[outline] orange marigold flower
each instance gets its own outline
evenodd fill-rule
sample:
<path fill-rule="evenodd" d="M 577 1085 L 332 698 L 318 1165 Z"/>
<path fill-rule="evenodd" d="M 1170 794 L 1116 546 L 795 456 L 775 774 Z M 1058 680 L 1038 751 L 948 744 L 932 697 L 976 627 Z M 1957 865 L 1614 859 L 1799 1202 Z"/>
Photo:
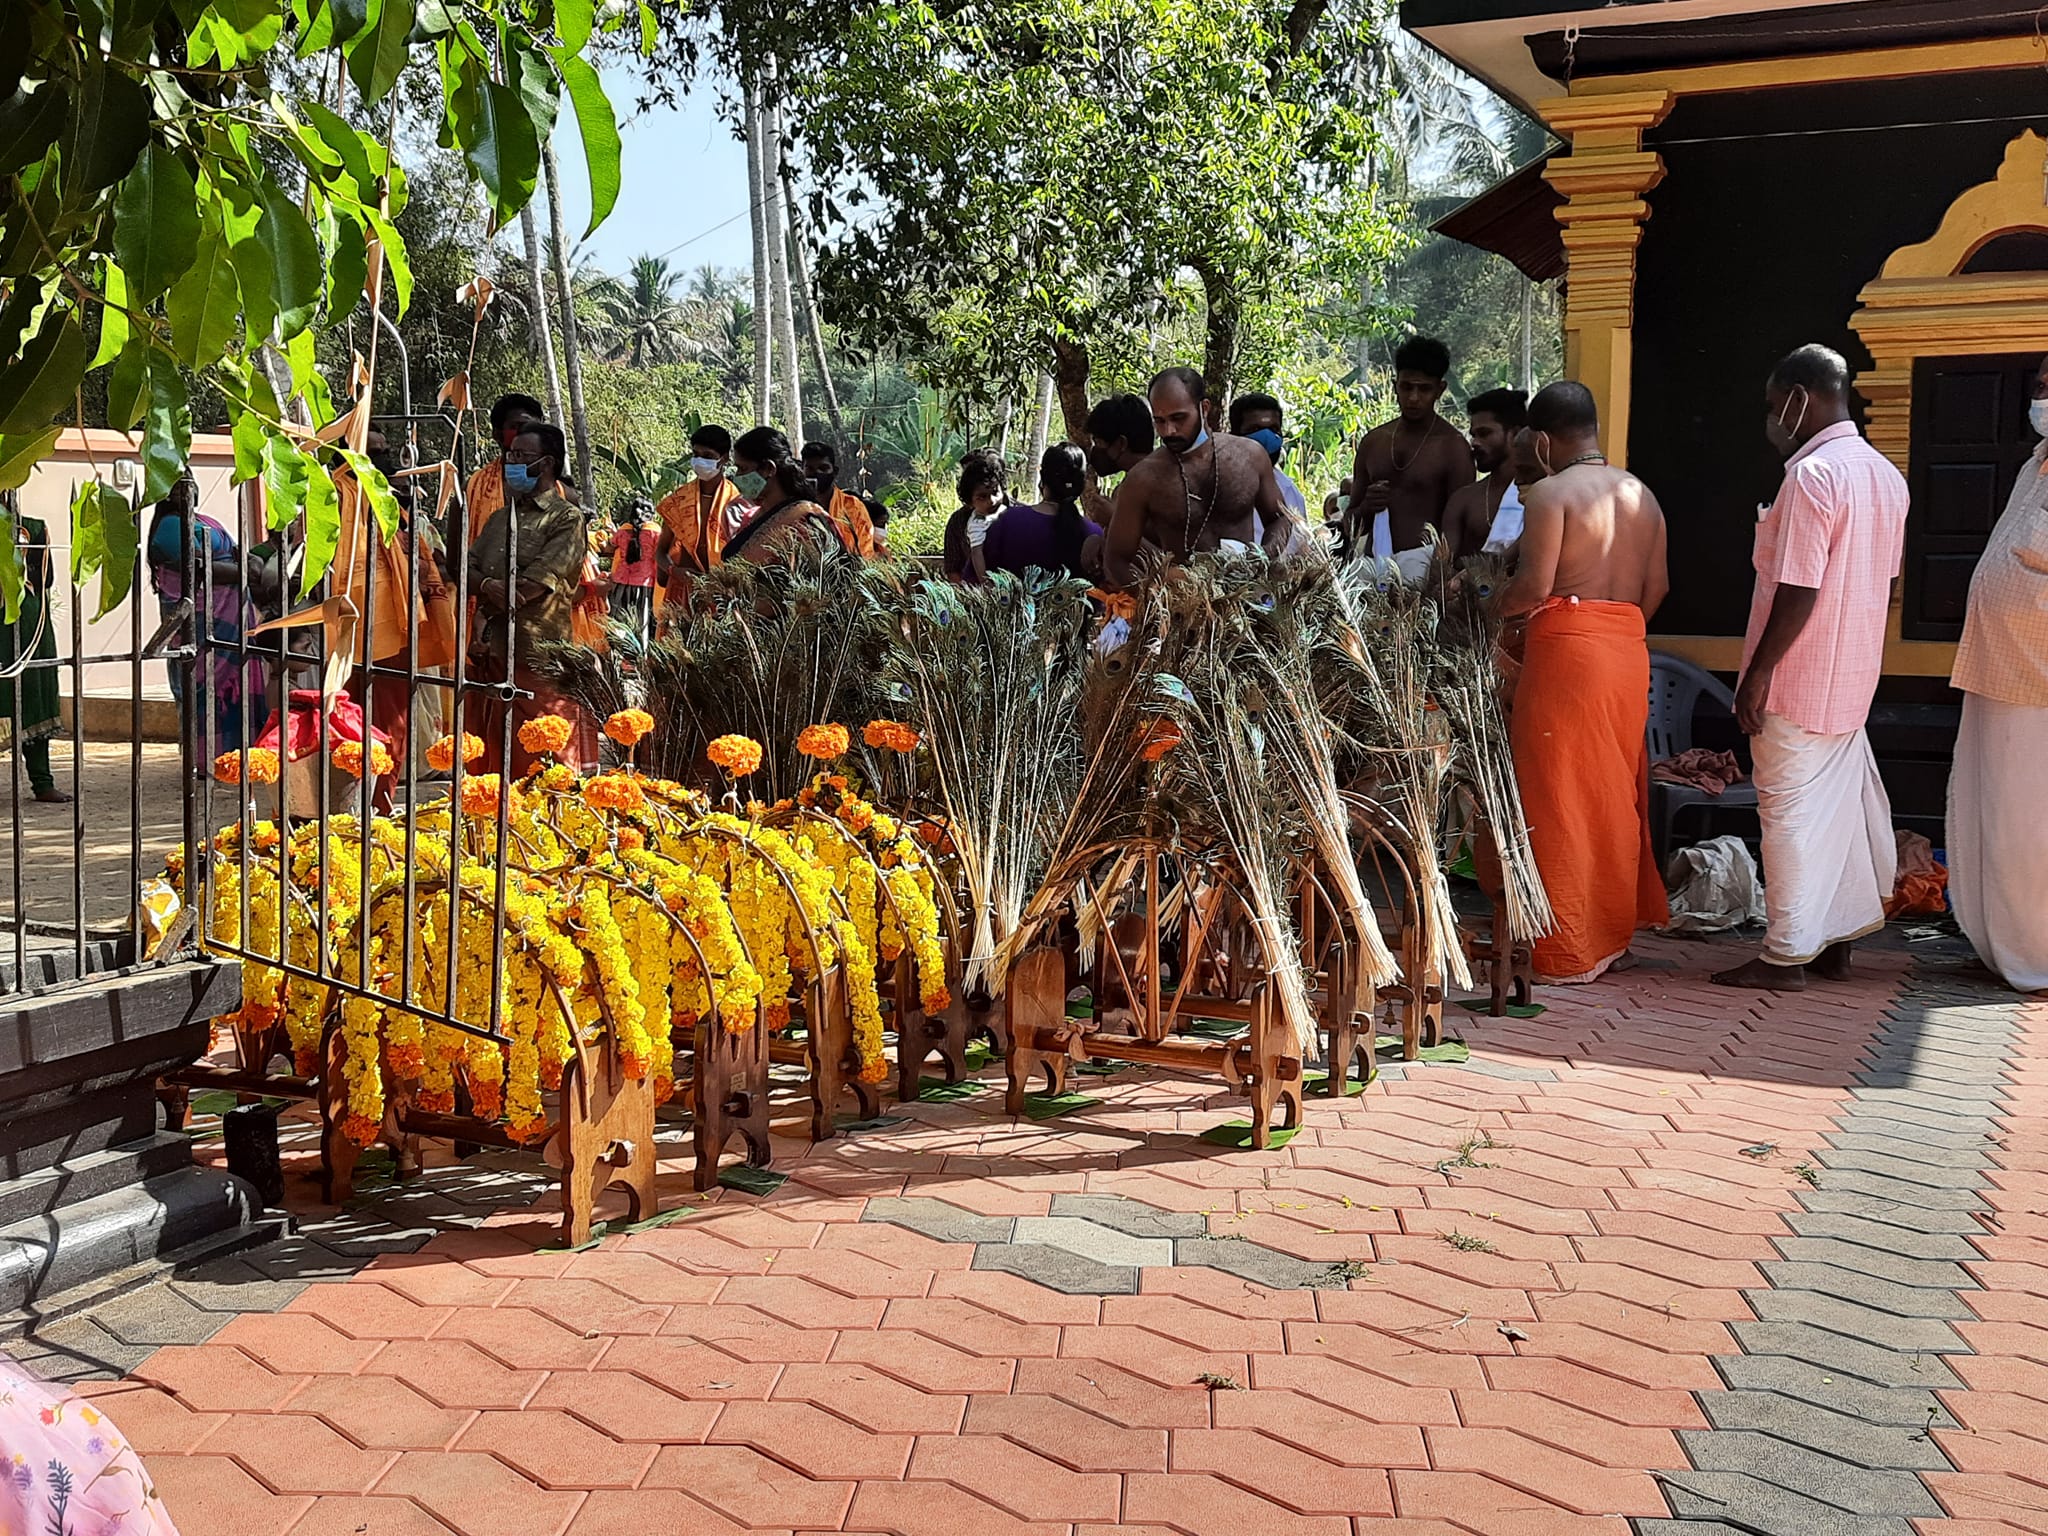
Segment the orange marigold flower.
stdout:
<path fill-rule="evenodd" d="M 1169 718 L 1157 717 L 1141 726 L 1134 735 L 1133 745 L 1145 761 L 1157 762 L 1182 742 L 1183 734 L 1179 726 Z"/>
<path fill-rule="evenodd" d="M 823 761 L 842 757 L 850 748 L 850 736 L 845 726 L 833 723 L 821 723 L 807 726 L 800 732 L 796 747 L 801 754 Z"/>
<path fill-rule="evenodd" d="M 535 717 L 523 723 L 518 729 L 518 742 L 528 753 L 560 753 L 569 743 L 573 734 L 573 728 L 568 720 L 558 715 L 548 714 Z"/>
<path fill-rule="evenodd" d="M 875 811 L 871 804 L 861 799 L 849 797 L 840 805 L 838 813 L 840 819 L 852 830 L 857 833 L 866 831 L 872 824 L 875 818 Z"/>
<path fill-rule="evenodd" d="M 654 718 L 647 712 L 636 708 L 616 712 L 608 717 L 604 727 L 606 735 L 621 745 L 631 748 L 654 729 Z"/>
<path fill-rule="evenodd" d="M 335 745 L 331 755 L 333 765 L 351 777 L 360 778 L 364 776 L 365 743 L 358 741 L 344 741 Z M 381 777 L 395 771 L 395 761 L 391 752 L 380 743 L 371 742 L 368 749 L 370 773 L 372 777 Z"/>
<path fill-rule="evenodd" d="M 638 780 L 630 775 L 619 773 L 610 773 L 597 776 L 586 782 L 583 788 L 583 797 L 586 803 L 595 809 L 628 812 L 641 809 L 645 803 L 644 793 Z"/>
<path fill-rule="evenodd" d="M 465 779 L 462 788 L 462 808 L 465 814 L 476 816 L 495 816 L 499 806 L 501 779 L 498 774 L 471 776 Z"/>
<path fill-rule="evenodd" d="M 452 771 L 455 758 L 455 738 L 451 735 L 443 735 L 428 748 L 426 759 L 430 768 L 440 772 Z M 481 758 L 485 750 L 484 742 L 475 734 L 464 732 L 461 739 L 462 761 L 466 764 L 474 762 Z"/>
<path fill-rule="evenodd" d="M 745 777 L 758 769 L 762 759 L 762 748 L 759 743 L 744 735 L 728 734 L 715 739 L 707 746 L 707 758 L 733 778 Z"/>
<path fill-rule="evenodd" d="M 620 830 L 616 836 L 620 849 L 635 850 L 646 847 L 645 834 L 636 829 L 628 827 Z"/>
<path fill-rule="evenodd" d="M 280 773 L 279 755 L 272 749 L 255 748 L 247 752 L 247 781 L 252 784 L 267 784 L 276 782 Z M 237 784 L 243 781 L 243 754 L 238 751 L 229 751 L 215 758 L 212 769 L 214 777 L 222 783 Z"/>
<path fill-rule="evenodd" d="M 927 819 L 920 822 L 917 827 L 917 835 L 928 845 L 936 847 L 944 840 L 947 834 L 943 824 L 935 820 Z"/>
<path fill-rule="evenodd" d="M 887 719 L 878 719 L 868 723 L 864 730 L 864 740 L 868 746 L 906 753 L 915 751 L 921 740 L 919 732 L 904 723 Z"/>

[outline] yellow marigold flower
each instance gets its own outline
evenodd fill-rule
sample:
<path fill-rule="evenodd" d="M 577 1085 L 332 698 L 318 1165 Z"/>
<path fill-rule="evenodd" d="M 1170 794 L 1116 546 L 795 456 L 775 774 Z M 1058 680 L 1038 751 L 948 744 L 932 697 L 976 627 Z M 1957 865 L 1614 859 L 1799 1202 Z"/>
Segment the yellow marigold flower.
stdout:
<path fill-rule="evenodd" d="M 567 747 L 573 735 L 573 729 L 569 721 L 559 715 L 549 714 L 535 717 L 523 723 L 518 729 L 518 739 L 520 746 L 530 753 L 559 753 Z"/>
<path fill-rule="evenodd" d="M 585 802 L 595 809 L 622 812 L 638 811 L 645 803 L 644 793 L 637 779 L 625 774 L 611 773 L 597 776 L 586 782 L 582 791 Z"/>
<path fill-rule="evenodd" d="M 431 769 L 442 772 L 451 771 L 455 760 L 455 738 L 451 735 L 443 735 L 428 748 L 426 759 Z M 461 741 L 462 761 L 466 764 L 480 760 L 485 750 L 484 743 L 477 735 L 464 732 Z"/>
<path fill-rule="evenodd" d="M 462 788 L 462 808 L 465 814 L 473 816 L 496 816 L 499 806 L 501 779 L 498 774 L 472 776 L 464 780 Z"/>
<path fill-rule="evenodd" d="M 799 734 L 796 747 L 801 754 L 823 761 L 842 757 L 850 748 L 850 736 L 845 726 L 833 723 L 807 725 Z"/>
<path fill-rule="evenodd" d="M 728 734 L 713 740 L 707 748 L 707 758 L 733 778 L 745 777 L 758 770 L 762 757 L 762 749 L 759 743 L 744 735 Z"/>
<path fill-rule="evenodd" d="M 631 748 L 654 729 L 654 718 L 646 711 L 635 709 L 617 711 L 607 719 L 604 727 L 606 735 L 619 744 Z"/>
<path fill-rule="evenodd" d="M 871 747 L 906 753 L 915 751 L 921 740 L 919 732 L 904 723 L 887 719 L 878 719 L 868 723 L 863 732 L 865 743 Z"/>

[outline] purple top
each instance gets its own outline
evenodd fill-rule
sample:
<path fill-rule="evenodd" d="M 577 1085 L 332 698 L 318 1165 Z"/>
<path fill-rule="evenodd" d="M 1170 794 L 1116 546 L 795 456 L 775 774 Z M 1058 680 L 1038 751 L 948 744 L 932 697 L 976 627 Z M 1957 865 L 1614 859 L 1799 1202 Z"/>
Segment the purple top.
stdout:
<path fill-rule="evenodd" d="M 1014 503 L 999 516 L 987 534 L 983 552 L 985 564 L 990 571 L 1002 570 L 1021 575 L 1030 567 L 1079 575 L 1079 540 L 1067 560 L 1062 560 L 1055 533 L 1056 517 L 1045 515 L 1029 504 Z M 1091 521 L 1082 518 L 1083 537 L 1101 534 L 1103 530 Z"/>

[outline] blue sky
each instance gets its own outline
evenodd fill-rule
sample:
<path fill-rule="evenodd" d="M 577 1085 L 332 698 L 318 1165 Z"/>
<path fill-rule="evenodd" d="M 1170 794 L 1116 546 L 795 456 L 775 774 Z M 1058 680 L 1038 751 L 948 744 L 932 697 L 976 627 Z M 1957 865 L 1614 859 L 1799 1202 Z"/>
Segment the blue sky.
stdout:
<path fill-rule="evenodd" d="M 670 252 L 671 265 L 684 273 L 704 263 L 745 270 L 752 262 L 744 147 L 717 114 L 714 83 L 708 79 L 674 110 L 656 108 L 622 123 L 622 189 L 615 209 L 586 246 L 600 267 L 621 274 L 637 255 Z M 588 184 L 573 116 L 565 108 L 554 141 L 564 187 L 564 223 L 577 232 L 588 222 Z M 638 91 L 632 74 L 606 70 L 603 80 L 618 112 L 630 114 Z"/>

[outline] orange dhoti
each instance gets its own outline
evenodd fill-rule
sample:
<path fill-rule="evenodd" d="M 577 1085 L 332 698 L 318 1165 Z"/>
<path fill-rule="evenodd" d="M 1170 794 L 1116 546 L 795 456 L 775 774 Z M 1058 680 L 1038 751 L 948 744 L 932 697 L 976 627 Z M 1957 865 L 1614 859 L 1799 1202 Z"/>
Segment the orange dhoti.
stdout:
<path fill-rule="evenodd" d="M 1666 923 L 1669 910 L 1648 832 L 1647 724 L 1649 671 L 1644 615 L 1635 604 L 1553 598 L 1529 619 L 1524 665 L 1513 705 L 1510 738 L 1534 855 L 1556 922 L 1551 932 L 1534 945 L 1533 968 L 1546 980 L 1592 981 L 1626 951 L 1636 928 Z"/>

